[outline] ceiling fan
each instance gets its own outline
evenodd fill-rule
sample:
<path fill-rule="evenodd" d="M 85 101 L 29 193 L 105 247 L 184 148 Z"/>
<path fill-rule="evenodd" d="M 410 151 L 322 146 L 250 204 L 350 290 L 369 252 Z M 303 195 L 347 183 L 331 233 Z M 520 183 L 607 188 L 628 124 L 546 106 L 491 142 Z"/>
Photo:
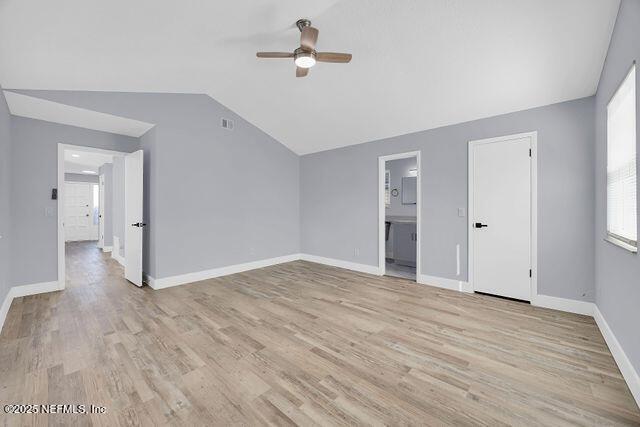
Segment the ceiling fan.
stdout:
<path fill-rule="evenodd" d="M 311 22 L 306 19 L 300 19 L 295 23 L 301 33 L 300 47 L 291 52 L 257 52 L 257 58 L 293 58 L 296 66 L 296 77 L 306 77 L 310 68 L 314 66 L 317 62 L 344 63 L 349 63 L 353 55 L 346 53 L 324 52 L 316 52 L 315 48 L 319 33 L 318 29 L 311 26 Z"/>

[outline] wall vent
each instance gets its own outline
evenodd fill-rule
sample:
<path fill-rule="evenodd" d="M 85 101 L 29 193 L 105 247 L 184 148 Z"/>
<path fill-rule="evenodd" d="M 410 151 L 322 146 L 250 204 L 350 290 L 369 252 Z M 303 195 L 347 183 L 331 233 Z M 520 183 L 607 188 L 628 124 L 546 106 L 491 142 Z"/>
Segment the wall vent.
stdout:
<path fill-rule="evenodd" d="M 234 124 L 233 120 L 222 118 L 221 123 L 222 128 L 229 130 L 233 130 L 234 126 Z"/>

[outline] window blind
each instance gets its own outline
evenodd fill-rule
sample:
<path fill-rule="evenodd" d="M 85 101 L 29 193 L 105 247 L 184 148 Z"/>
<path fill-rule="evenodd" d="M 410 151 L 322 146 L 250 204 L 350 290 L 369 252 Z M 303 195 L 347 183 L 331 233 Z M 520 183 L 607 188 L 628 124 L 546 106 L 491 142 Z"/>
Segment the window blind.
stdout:
<path fill-rule="evenodd" d="M 636 72 L 634 65 L 614 95 L 607 107 L 607 233 L 611 236 L 637 248 L 637 185 L 636 152 Z"/>

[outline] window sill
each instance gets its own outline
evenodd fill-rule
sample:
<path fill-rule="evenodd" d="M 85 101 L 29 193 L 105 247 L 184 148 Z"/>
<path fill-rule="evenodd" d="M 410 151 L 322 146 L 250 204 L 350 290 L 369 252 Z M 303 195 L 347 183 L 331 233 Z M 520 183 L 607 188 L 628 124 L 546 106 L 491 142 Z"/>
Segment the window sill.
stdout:
<path fill-rule="evenodd" d="M 638 251 L 637 247 L 631 245 L 627 243 L 610 236 L 608 236 L 604 238 L 604 240 L 612 244 L 622 248 L 632 253 L 637 253 Z"/>

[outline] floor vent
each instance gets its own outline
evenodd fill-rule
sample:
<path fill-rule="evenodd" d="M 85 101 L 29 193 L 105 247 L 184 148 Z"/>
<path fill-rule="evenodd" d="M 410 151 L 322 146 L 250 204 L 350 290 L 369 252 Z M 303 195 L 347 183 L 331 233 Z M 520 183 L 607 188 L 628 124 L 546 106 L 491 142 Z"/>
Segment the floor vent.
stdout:
<path fill-rule="evenodd" d="M 222 128 L 229 130 L 233 130 L 234 126 L 234 122 L 231 120 L 230 119 L 222 118 L 221 123 Z"/>

